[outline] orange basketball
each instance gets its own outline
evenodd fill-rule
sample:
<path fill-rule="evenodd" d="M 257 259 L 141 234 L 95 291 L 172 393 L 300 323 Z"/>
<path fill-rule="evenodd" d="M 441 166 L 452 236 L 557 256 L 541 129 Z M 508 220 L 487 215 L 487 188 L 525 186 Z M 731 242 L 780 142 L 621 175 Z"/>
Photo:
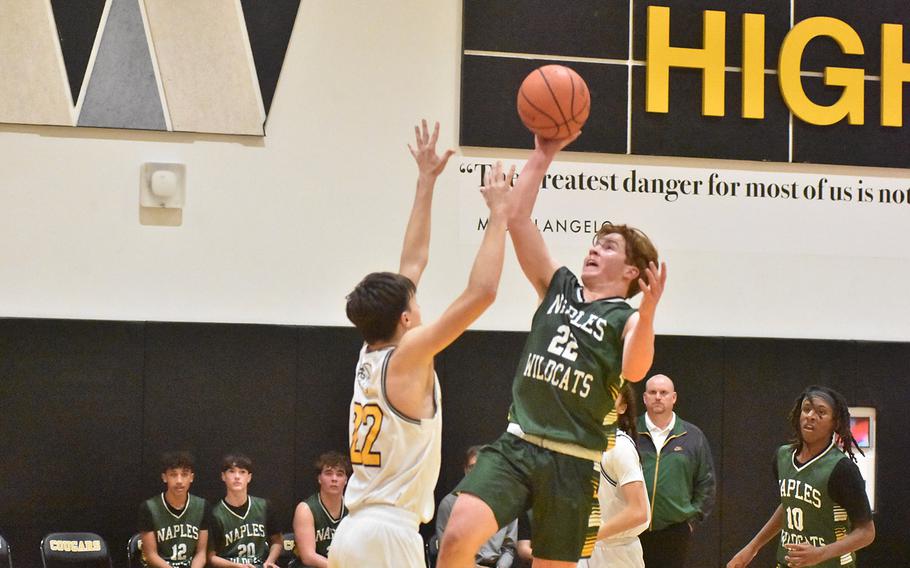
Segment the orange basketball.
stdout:
<path fill-rule="evenodd" d="M 586 83 L 573 69 L 560 65 L 545 65 L 534 70 L 524 79 L 518 92 L 517 107 L 520 118 L 526 127 L 542 138 L 555 139 L 568 137 L 580 130 L 588 117 L 590 109 L 590 94 Z"/>

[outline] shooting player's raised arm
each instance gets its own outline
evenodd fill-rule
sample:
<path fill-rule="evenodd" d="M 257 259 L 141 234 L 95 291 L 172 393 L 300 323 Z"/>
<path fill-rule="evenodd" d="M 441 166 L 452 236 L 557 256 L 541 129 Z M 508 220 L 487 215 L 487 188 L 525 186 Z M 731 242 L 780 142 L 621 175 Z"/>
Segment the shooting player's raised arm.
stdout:
<path fill-rule="evenodd" d="M 516 203 L 509 220 L 508 227 L 520 266 L 541 299 L 545 296 L 547 288 L 554 273 L 558 268 L 558 264 L 551 256 L 539 230 L 533 220 L 532 215 L 542 181 L 555 155 L 563 148 L 576 139 L 580 132 L 568 138 L 551 140 L 535 137 L 535 149 L 521 171 L 513 192 Z"/>

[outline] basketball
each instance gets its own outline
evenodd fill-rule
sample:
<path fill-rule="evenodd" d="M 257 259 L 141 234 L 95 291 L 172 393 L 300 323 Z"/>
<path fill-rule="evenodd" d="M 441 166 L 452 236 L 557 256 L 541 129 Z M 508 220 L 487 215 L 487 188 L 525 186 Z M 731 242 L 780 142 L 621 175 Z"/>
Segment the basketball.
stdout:
<path fill-rule="evenodd" d="M 584 124 L 590 112 L 590 94 L 586 83 L 573 69 L 560 65 L 545 65 L 534 70 L 524 79 L 518 92 L 517 103 L 518 114 L 526 127 L 541 138 L 554 139 L 564 138 L 575 134 Z"/>

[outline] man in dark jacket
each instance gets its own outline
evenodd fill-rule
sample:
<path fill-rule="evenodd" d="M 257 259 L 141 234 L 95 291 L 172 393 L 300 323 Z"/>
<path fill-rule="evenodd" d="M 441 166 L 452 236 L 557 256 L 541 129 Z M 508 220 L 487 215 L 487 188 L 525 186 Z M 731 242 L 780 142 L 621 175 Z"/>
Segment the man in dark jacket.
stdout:
<path fill-rule="evenodd" d="M 651 527 L 640 536 L 646 568 L 683 568 L 686 562 L 691 536 L 696 526 L 710 513 L 715 497 L 715 481 L 711 452 L 705 436 L 699 428 L 677 417 L 673 410 L 677 395 L 672 381 L 666 375 L 656 375 L 648 379 L 643 399 L 647 410 L 638 420 L 638 447 L 644 472 L 645 482 L 653 511 Z"/>

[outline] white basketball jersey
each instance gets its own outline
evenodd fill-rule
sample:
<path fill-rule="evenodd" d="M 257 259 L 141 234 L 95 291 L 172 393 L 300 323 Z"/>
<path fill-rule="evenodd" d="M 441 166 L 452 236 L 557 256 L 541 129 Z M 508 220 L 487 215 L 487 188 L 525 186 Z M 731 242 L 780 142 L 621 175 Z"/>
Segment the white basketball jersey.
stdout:
<path fill-rule="evenodd" d="M 648 498 L 639 457 L 633 440 L 623 431 L 617 429 L 615 445 L 603 454 L 601 465 L 601 478 L 598 491 L 598 498 L 600 506 L 602 521 L 608 519 L 615 515 L 624 507 L 626 503 L 621 492 L 621 487 L 630 482 L 641 481 L 641 490 L 647 504 Z M 631 529 L 610 537 L 607 541 L 614 539 L 626 539 L 637 536 L 647 528 L 650 522 L 650 505 L 648 505 L 649 514 L 647 519 L 641 524 Z"/>
<path fill-rule="evenodd" d="M 434 511 L 434 491 L 438 478 L 441 460 L 441 402 L 438 378 L 434 376 L 434 392 L 435 414 L 431 419 L 416 420 L 406 417 L 393 408 L 386 396 L 385 381 L 388 363 L 394 352 L 394 346 L 370 352 L 365 344 L 361 351 L 356 371 L 353 397 L 351 401 L 349 431 L 351 444 L 350 448 L 353 474 L 348 483 L 345 495 L 345 504 L 352 513 L 363 506 L 375 504 L 392 505 L 416 514 L 424 524 L 432 519 Z"/>

